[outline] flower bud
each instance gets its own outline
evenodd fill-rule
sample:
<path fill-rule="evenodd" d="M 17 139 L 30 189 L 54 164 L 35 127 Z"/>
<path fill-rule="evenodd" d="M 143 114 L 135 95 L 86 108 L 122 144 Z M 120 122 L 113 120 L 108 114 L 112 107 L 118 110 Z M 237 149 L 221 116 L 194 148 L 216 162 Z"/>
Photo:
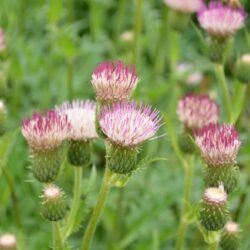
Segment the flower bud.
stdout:
<path fill-rule="evenodd" d="M 229 53 L 228 53 L 230 48 L 231 40 L 222 41 L 218 39 L 212 37 L 208 37 L 206 40 L 206 52 L 207 56 L 211 62 L 216 63 L 222 63 L 226 60 Z"/>
<path fill-rule="evenodd" d="M 222 232 L 221 238 L 220 241 L 220 246 L 222 250 L 236 250 L 240 249 L 240 229 L 238 224 L 233 222 L 227 222 Z"/>
<path fill-rule="evenodd" d="M 127 148 L 123 148 L 115 145 L 110 144 L 108 147 L 107 158 L 108 156 L 108 166 L 112 172 L 120 174 L 128 174 L 132 172 L 136 168 L 137 164 L 137 158 L 138 152 L 137 150 L 133 148 L 131 149 Z"/>
<path fill-rule="evenodd" d="M 91 158 L 91 156 L 90 143 L 82 140 L 78 140 L 78 141 L 71 140 L 69 143 L 68 158 L 69 163 L 75 166 L 89 166 Z"/>
<path fill-rule="evenodd" d="M 57 178 L 60 168 L 62 162 L 64 157 L 64 148 L 65 147 L 61 146 L 52 151 L 39 152 L 33 151 L 30 156 L 32 167 L 31 169 L 34 176 L 37 180 L 43 183 L 48 183 L 52 182 Z"/>
<path fill-rule="evenodd" d="M 61 105 L 56 107 L 56 110 L 62 115 L 66 115 L 71 126 L 70 134 L 68 132 L 67 138 L 69 141 L 68 159 L 71 164 L 75 166 L 88 166 L 90 163 L 91 154 L 90 149 L 90 145 L 91 141 L 98 137 L 95 126 L 95 118 L 96 106 L 95 102 L 88 100 L 85 101 L 81 100 L 75 100 L 71 102 L 65 102 Z"/>
<path fill-rule="evenodd" d="M 245 54 L 247 55 L 244 55 L 240 58 L 238 60 L 236 64 L 236 75 L 237 79 L 243 83 L 247 83 L 246 84 L 250 83 L 250 54 Z"/>
<path fill-rule="evenodd" d="M 239 181 L 239 170 L 237 166 L 219 166 L 215 167 L 211 166 L 207 166 L 205 167 L 204 180 L 207 187 L 218 187 L 222 182 L 224 187 L 224 188 L 227 193 L 231 193 L 237 186 Z"/>
<path fill-rule="evenodd" d="M 196 150 L 196 147 L 194 143 L 191 138 L 191 136 L 188 132 L 180 134 L 178 138 L 178 142 L 179 146 L 183 153 L 188 154 L 194 154 Z"/>
<path fill-rule="evenodd" d="M 46 220 L 51 221 L 56 221 L 60 220 L 64 218 L 66 214 L 66 206 L 65 195 L 63 191 L 58 187 L 54 185 L 50 185 L 46 186 L 43 191 L 42 201 L 41 204 L 41 211 L 42 215 Z"/>
<path fill-rule="evenodd" d="M 16 237 L 14 235 L 10 234 L 7 234 L 0 236 L 0 250 L 16 250 L 17 248 Z"/>
<path fill-rule="evenodd" d="M 108 105 L 103 107 L 100 114 L 100 126 L 104 134 L 106 135 L 108 144 L 108 151 L 107 158 L 109 167 L 113 172 L 121 174 L 128 174 L 136 168 L 138 149 L 143 142 L 153 137 L 159 128 L 161 119 L 157 110 L 153 110 L 151 107 L 142 105 L 143 104 L 138 105 L 134 102 L 121 101 L 123 102 L 118 102 L 112 105 Z"/>
<path fill-rule="evenodd" d="M 54 111 L 50 111 L 46 116 L 39 115 L 34 113 L 32 117 L 27 119 L 22 122 L 22 134 L 26 139 L 30 147 L 32 167 L 32 171 L 35 177 L 38 181 L 46 183 L 53 182 L 56 178 L 58 176 L 60 167 L 63 160 L 63 141 L 66 139 L 71 127 L 67 120 L 67 116 L 63 116 L 58 113 Z"/>
<path fill-rule="evenodd" d="M 199 220 L 206 230 L 211 231 L 215 231 L 219 230 L 224 227 L 225 224 L 227 220 L 228 215 L 227 204 L 227 195 L 225 191 L 224 191 L 222 187 L 217 188 L 213 187 L 215 188 L 209 188 L 205 190 L 204 196 L 199 209 Z"/>

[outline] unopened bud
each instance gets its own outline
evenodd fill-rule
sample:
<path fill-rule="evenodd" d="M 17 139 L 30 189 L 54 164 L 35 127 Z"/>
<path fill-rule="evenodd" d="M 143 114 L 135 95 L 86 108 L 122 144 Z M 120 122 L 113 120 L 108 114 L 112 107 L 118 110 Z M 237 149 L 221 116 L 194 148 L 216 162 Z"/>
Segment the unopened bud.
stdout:
<path fill-rule="evenodd" d="M 0 237 L 0 250 L 16 250 L 17 248 L 16 237 L 14 235 L 10 234 L 5 234 Z"/>
<path fill-rule="evenodd" d="M 222 233 L 220 241 L 220 246 L 222 250 L 238 250 L 240 246 L 240 233 L 241 231 L 238 224 L 233 222 L 227 222 L 222 232 Z"/>
<path fill-rule="evenodd" d="M 138 153 L 136 149 L 132 148 L 124 148 L 114 145 L 110 144 L 108 150 L 108 166 L 112 172 L 119 174 L 128 174 L 132 172 L 136 168 L 137 164 L 137 157 Z"/>
<path fill-rule="evenodd" d="M 206 166 L 205 169 L 204 176 L 204 180 L 207 187 L 218 187 L 220 183 L 222 183 L 226 192 L 230 193 L 237 187 L 239 180 L 239 171 L 237 166 Z"/>
<path fill-rule="evenodd" d="M 44 218 L 49 221 L 56 221 L 60 220 L 64 218 L 66 213 L 66 206 L 65 195 L 63 191 L 58 187 L 54 185 L 49 185 L 44 188 L 44 189 L 41 206 L 41 212 Z"/>
<path fill-rule="evenodd" d="M 250 83 L 250 54 L 245 54 L 247 55 L 243 55 L 242 57 L 238 59 L 236 66 L 236 75 L 237 79 L 243 83 L 247 83 L 246 84 Z"/>
<path fill-rule="evenodd" d="M 68 153 L 68 162 L 75 166 L 88 166 L 90 163 L 91 157 L 90 142 L 81 140 L 74 141 L 76 140 L 72 140 L 68 143 L 70 143 Z"/>
<path fill-rule="evenodd" d="M 220 188 L 209 188 L 205 190 L 204 196 L 202 201 L 200 205 L 199 216 L 200 221 L 206 230 L 211 231 L 215 231 L 219 230 L 224 227 L 225 224 L 227 220 L 228 215 L 227 204 L 227 195 L 225 191 L 224 192 L 223 187 L 218 187 Z"/>
<path fill-rule="evenodd" d="M 192 140 L 191 135 L 188 133 L 184 133 L 180 134 L 178 138 L 178 142 L 179 146 L 183 153 L 190 154 L 194 154 L 196 150 L 196 147 L 193 141 Z"/>

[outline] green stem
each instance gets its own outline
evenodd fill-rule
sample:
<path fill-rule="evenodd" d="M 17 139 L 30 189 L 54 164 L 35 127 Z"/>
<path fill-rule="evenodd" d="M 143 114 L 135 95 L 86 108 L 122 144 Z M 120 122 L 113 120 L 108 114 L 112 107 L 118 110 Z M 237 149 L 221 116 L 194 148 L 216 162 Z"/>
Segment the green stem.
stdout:
<path fill-rule="evenodd" d="M 12 179 L 7 170 L 4 165 L 1 169 L 2 169 L 3 176 L 5 177 L 6 181 L 10 191 L 11 198 L 14 211 L 16 224 L 18 228 L 22 228 L 22 225 L 21 220 L 19 207 L 18 202 L 17 196 L 15 188 L 15 186 Z"/>
<path fill-rule="evenodd" d="M 217 250 L 217 242 L 210 244 L 209 249 L 210 250 Z"/>
<path fill-rule="evenodd" d="M 170 56 L 171 74 L 174 74 L 175 70 L 176 72 L 176 68 L 180 55 L 180 36 L 179 32 L 176 31 L 170 28 L 169 29 L 169 38 Z"/>
<path fill-rule="evenodd" d="M 162 11 L 162 21 L 160 33 L 158 42 L 155 49 L 155 60 L 154 58 L 155 64 L 155 72 L 161 74 L 163 73 L 165 64 L 166 56 L 166 39 L 168 32 L 169 28 L 168 21 L 168 10 L 167 6 L 164 5 Z"/>
<path fill-rule="evenodd" d="M 73 199 L 71 209 L 67 218 L 66 223 L 64 230 L 63 240 L 64 238 L 64 240 L 73 232 L 74 226 L 75 221 L 76 217 L 80 204 L 81 197 L 82 181 L 82 168 L 81 166 L 77 167 L 79 166 L 75 167 L 74 168 L 74 186 Z"/>
<path fill-rule="evenodd" d="M 53 250 L 64 250 L 64 248 L 61 234 L 59 222 L 52 222 L 53 230 Z"/>
<path fill-rule="evenodd" d="M 123 23 L 124 17 L 126 13 L 126 7 L 125 9 L 127 2 L 127 0 L 119 0 L 118 6 L 117 8 L 116 21 L 116 25 L 114 25 L 114 41 L 117 43 L 118 40 L 120 35 Z"/>
<path fill-rule="evenodd" d="M 176 250 L 180 250 L 183 249 L 185 238 L 185 237 L 187 226 L 186 218 L 185 217 L 187 212 L 188 212 L 190 200 L 192 183 L 193 171 L 194 165 L 193 160 L 194 156 L 192 155 L 190 155 L 188 160 L 189 160 L 186 168 L 184 168 L 185 172 L 185 178 L 184 193 L 183 206 L 182 210 L 180 226 L 179 227 L 177 239 L 175 248 Z"/>
<path fill-rule="evenodd" d="M 229 122 L 232 122 L 231 111 L 231 100 L 229 92 L 228 86 L 225 75 L 224 70 L 224 66 L 221 64 L 214 64 L 214 69 L 218 80 L 221 87 L 221 89 L 223 93 L 224 104 L 226 109 L 227 118 Z"/>
<path fill-rule="evenodd" d="M 138 60 L 139 54 L 139 39 L 142 27 L 142 8 L 143 0 L 136 0 L 135 3 L 136 5 L 135 10 L 136 8 L 134 19 L 134 33 L 133 50 L 133 57 L 132 61 L 134 65 L 136 65 Z"/>
<path fill-rule="evenodd" d="M 83 238 L 83 242 L 81 248 L 81 250 L 89 250 L 91 244 L 96 228 L 98 222 L 102 212 L 107 196 L 108 192 L 110 188 L 110 180 L 111 172 L 108 167 L 109 166 L 106 166 L 101 188 L 100 191 L 95 208 L 94 209 L 89 222 Z"/>
<path fill-rule="evenodd" d="M 72 58 L 68 58 L 67 61 L 67 83 L 68 99 L 71 100 L 72 100 L 74 94 L 73 81 L 73 60 Z"/>

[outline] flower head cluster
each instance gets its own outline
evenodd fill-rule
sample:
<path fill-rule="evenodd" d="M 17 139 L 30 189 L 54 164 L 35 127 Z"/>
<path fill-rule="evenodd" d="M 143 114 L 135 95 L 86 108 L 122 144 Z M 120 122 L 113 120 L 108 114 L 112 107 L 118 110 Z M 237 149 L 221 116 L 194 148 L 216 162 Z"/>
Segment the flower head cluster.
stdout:
<path fill-rule="evenodd" d="M 22 133 L 28 142 L 28 143 L 32 150 L 37 151 L 43 151 L 52 150 L 56 148 L 61 145 L 62 141 L 67 138 L 68 133 L 69 133 L 71 128 L 67 118 L 65 115 L 61 115 L 55 111 L 49 111 L 45 116 L 34 113 L 32 117 L 27 119 L 23 120 L 22 125 Z"/>
<path fill-rule="evenodd" d="M 181 99 L 178 104 L 177 111 L 180 121 L 184 124 L 186 128 L 190 129 L 201 128 L 207 125 L 212 122 L 217 122 L 219 117 L 219 105 L 208 96 L 206 95 L 202 95 L 188 94 Z"/>
<path fill-rule="evenodd" d="M 0 52 L 4 50 L 5 48 L 5 38 L 3 30 L 0 28 Z"/>
<path fill-rule="evenodd" d="M 243 8 L 236 8 L 229 6 L 217 1 L 211 1 L 208 6 L 203 5 L 203 7 L 199 10 L 198 17 L 199 22 L 202 28 L 206 30 L 211 36 L 218 38 L 226 38 L 231 36 L 244 26 L 244 22 L 247 16 Z"/>
<path fill-rule="evenodd" d="M 177 11 L 183 13 L 193 13 L 197 11 L 198 11 L 201 6 L 202 3 L 201 0 L 165 0 L 165 2 L 168 6 Z"/>
<path fill-rule="evenodd" d="M 125 65 L 122 62 L 118 61 L 116 62 L 108 62 L 102 63 L 97 67 L 92 75 L 92 84 L 95 90 L 97 99 L 103 101 L 121 100 L 128 99 L 136 86 L 138 82 L 138 78 L 134 67 Z"/>
<path fill-rule="evenodd" d="M 95 102 L 88 100 L 84 101 L 78 100 L 76 100 L 72 102 L 66 102 L 56 108 L 56 112 L 57 110 L 60 115 L 66 115 L 71 126 L 71 129 L 67 137 L 68 139 L 75 140 L 83 140 L 85 141 L 93 139 L 98 137 L 96 132 L 95 125 L 95 112 L 96 106 Z"/>
<path fill-rule="evenodd" d="M 238 151 L 241 144 L 238 134 L 232 125 L 225 124 L 221 125 L 217 124 L 209 124 L 209 125 L 195 132 L 195 140 L 200 149 L 202 157 L 205 163 L 209 166 L 226 166 L 235 164 Z"/>
<path fill-rule="evenodd" d="M 134 102 L 124 102 L 119 102 L 110 106 L 105 106 L 102 110 L 100 114 L 100 125 L 102 130 L 107 137 L 110 142 L 116 145 L 123 147 L 135 147 L 139 145 L 146 140 L 152 137 L 160 127 L 160 123 L 161 119 L 157 110 L 153 110 L 150 106 L 138 105 Z"/>

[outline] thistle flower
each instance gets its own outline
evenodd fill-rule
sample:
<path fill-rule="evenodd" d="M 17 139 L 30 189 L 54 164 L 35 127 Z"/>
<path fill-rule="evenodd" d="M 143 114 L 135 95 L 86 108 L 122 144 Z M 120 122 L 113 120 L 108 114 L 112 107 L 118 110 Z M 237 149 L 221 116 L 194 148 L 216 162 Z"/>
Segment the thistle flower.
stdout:
<path fill-rule="evenodd" d="M 233 35 L 240 29 L 244 26 L 244 22 L 247 16 L 243 8 L 235 8 L 224 4 L 218 1 L 211 1 L 208 6 L 203 5 L 203 7 L 199 10 L 198 17 L 199 22 L 202 28 L 206 30 L 211 36 L 216 38 L 220 40 L 227 38 Z"/>
<path fill-rule="evenodd" d="M 50 182 L 55 180 L 59 172 L 60 166 L 63 159 L 62 149 L 63 150 L 62 144 L 63 140 L 67 138 L 67 136 L 70 131 L 70 124 L 69 124 L 66 116 L 62 116 L 58 113 L 54 111 L 50 111 L 44 116 L 34 113 L 32 117 L 24 120 L 22 123 L 22 134 L 26 139 L 30 147 L 31 151 L 32 171 L 35 177 L 41 182 Z"/>
<path fill-rule="evenodd" d="M 67 135 L 67 139 L 74 140 L 81 140 L 88 141 L 94 139 L 98 137 L 96 132 L 95 125 L 95 112 L 96 106 L 95 102 L 88 100 L 84 101 L 78 100 L 76 100 L 72 102 L 66 102 L 61 105 L 56 107 L 56 111 L 61 115 L 63 116 L 67 116 L 68 122 L 70 123 L 71 127 L 70 131 Z"/>
<path fill-rule="evenodd" d="M 104 101 L 115 101 L 127 99 L 129 98 L 136 86 L 138 82 L 138 78 L 134 66 L 128 66 L 118 60 L 117 62 L 108 62 L 102 63 L 97 67 L 92 75 L 92 81 L 91 81 L 96 93 L 97 100 Z"/>
<path fill-rule="evenodd" d="M 201 6 L 202 2 L 199 0 L 165 0 L 165 2 L 168 6 L 176 11 L 183 13 L 193 13 L 199 10 Z"/>
<path fill-rule="evenodd" d="M 154 136 L 160 126 L 161 119 L 157 110 L 153 110 L 150 106 L 138 105 L 134 102 L 119 102 L 110 106 L 104 106 L 100 114 L 100 126 L 103 132 L 107 137 L 109 144 L 109 166 L 112 171 L 121 174 L 125 174 L 129 173 L 136 168 L 138 151 L 137 148 L 146 140 Z"/>
<path fill-rule="evenodd" d="M 202 82 L 203 78 L 203 74 L 202 73 L 198 71 L 194 71 L 194 67 L 192 64 L 183 62 L 177 65 L 176 70 L 178 74 L 182 78 L 184 78 L 184 82 L 188 85 L 193 86 L 198 85 Z"/>
<path fill-rule="evenodd" d="M 50 151 L 60 146 L 63 140 L 67 138 L 68 134 L 70 131 L 70 124 L 69 124 L 66 116 L 62 116 L 57 112 L 53 111 L 49 111 L 45 116 L 34 113 L 32 117 L 27 119 L 23 120 L 22 125 L 22 134 L 26 139 L 29 145 L 33 151 Z"/>
<path fill-rule="evenodd" d="M 240 246 L 240 235 L 241 231 L 239 226 L 237 223 L 230 221 L 228 222 L 227 222 L 222 232 L 221 238 L 220 241 L 220 246 L 222 250 L 238 250 Z"/>
<path fill-rule="evenodd" d="M 95 102 L 89 100 L 85 101 L 76 100 L 70 103 L 66 102 L 55 108 L 62 115 L 66 115 L 71 126 L 71 130 L 67 137 L 70 141 L 70 145 L 68 153 L 68 160 L 72 165 L 77 166 L 89 165 L 90 159 L 90 141 L 98 137 L 95 126 L 95 112 L 96 106 Z"/>
<path fill-rule="evenodd" d="M 58 187 L 54 185 L 49 185 L 44 188 L 43 193 L 41 206 L 41 210 L 43 217 L 49 221 L 56 221 L 60 220 L 64 218 L 66 213 L 66 208 L 65 195 L 63 191 Z"/>
<path fill-rule="evenodd" d="M 227 195 L 225 191 L 224 192 L 223 187 L 221 187 L 217 188 L 213 187 L 211 188 L 206 189 L 201 204 L 200 203 L 199 218 L 201 223 L 207 230 L 211 231 L 215 231 L 219 230 L 224 227 L 225 224 L 228 216 L 227 203 Z"/>
<path fill-rule="evenodd" d="M 195 134 L 195 140 L 200 149 L 202 157 L 205 163 L 210 166 L 223 166 L 234 165 L 236 162 L 236 157 L 241 143 L 237 132 L 233 126 L 228 124 L 223 124 L 221 125 L 212 123 L 199 130 Z"/>
<path fill-rule="evenodd" d="M 5 49 L 5 37 L 4 32 L 0 27 L 0 52 L 4 51 Z"/>
<path fill-rule="evenodd" d="M 110 142 L 117 145 L 121 147 L 133 148 L 137 147 L 146 140 L 154 136 L 154 135 L 160 126 L 160 119 L 158 110 L 153 110 L 150 106 L 138 105 L 134 102 L 119 102 L 111 106 L 105 106 L 101 112 L 100 117 L 100 125 L 103 131 L 107 136 Z"/>
<path fill-rule="evenodd" d="M 189 94 L 183 97 L 182 97 L 178 104 L 177 111 L 180 120 L 184 125 L 187 129 L 192 130 L 196 128 L 201 128 L 206 125 L 212 122 L 217 122 L 219 118 L 219 105 L 208 96 L 206 95 L 201 95 Z"/>
<path fill-rule="evenodd" d="M 0 237 L 0 249 L 3 250 L 16 250 L 17 248 L 16 237 L 14 235 L 10 234 L 5 234 Z"/>

